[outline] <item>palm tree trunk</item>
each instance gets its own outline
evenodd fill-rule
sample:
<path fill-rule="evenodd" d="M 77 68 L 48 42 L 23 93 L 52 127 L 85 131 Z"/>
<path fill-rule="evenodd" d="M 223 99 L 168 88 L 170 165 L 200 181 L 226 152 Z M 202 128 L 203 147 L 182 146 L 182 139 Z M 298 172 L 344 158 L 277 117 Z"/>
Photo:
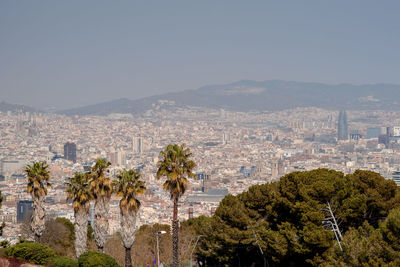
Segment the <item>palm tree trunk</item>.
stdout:
<path fill-rule="evenodd" d="M 126 246 L 125 249 L 125 267 L 132 267 L 131 252 L 131 247 L 127 248 Z"/>
<path fill-rule="evenodd" d="M 33 211 L 31 219 L 31 228 L 35 236 L 35 242 L 39 242 L 42 234 L 45 227 L 45 217 L 44 200 L 44 196 L 41 196 L 37 197 L 32 195 L 33 203 Z"/>
<path fill-rule="evenodd" d="M 40 235 L 34 234 L 34 242 L 36 243 L 40 243 Z"/>
<path fill-rule="evenodd" d="M 86 251 L 87 238 L 88 220 L 88 211 L 86 208 L 82 207 L 81 209 L 76 212 L 75 213 L 75 246 L 76 256 L 77 258 Z"/>
<path fill-rule="evenodd" d="M 125 266 L 132 266 L 131 255 L 131 248 L 135 239 L 136 213 L 132 211 L 120 209 L 121 223 L 121 236 L 122 242 L 125 248 Z"/>
<path fill-rule="evenodd" d="M 94 233 L 95 241 L 99 251 L 103 252 L 104 245 L 107 239 L 109 228 L 108 216 L 109 210 L 109 199 L 105 198 L 101 197 L 103 198 L 98 198 L 95 203 L 95 216 Z"/>
<path fill-rule="evenodd" d="M 172 249 L 173 259 L 172 266 L 175 267 L 179 267 L 179 258 L 178 251 L 179 235 L 178 237 L 179 231 L 179 222 L 177 217 L 178 213 L 178 200 L 176 197 L 174 200 L 173 214 L 172 231 Z"/>

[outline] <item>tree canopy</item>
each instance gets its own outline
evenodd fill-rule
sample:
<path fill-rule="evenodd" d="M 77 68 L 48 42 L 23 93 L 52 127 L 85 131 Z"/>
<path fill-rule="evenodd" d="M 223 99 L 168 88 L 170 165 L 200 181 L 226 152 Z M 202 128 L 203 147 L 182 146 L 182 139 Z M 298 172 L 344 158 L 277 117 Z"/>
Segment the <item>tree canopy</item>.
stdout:
<path fill-rule="evenodd" d="M 341 172 L 325 169 L 317 169 L 312 171 L 294 172 L 283 176 L 278 182 L 250 187 L 247 191 L 236 196 L 228 195 L 222 200 L 213 217 L 198 217 L 189 222 L 202 237 L 197 252 L 198 258 L 212 265 L 219 264 L 234 266 L 240 261 L 241 266 L 263 265 L 263 257 L 260 251 L 261 248 L 270 266 L 315 266 L 325 264 L 329 266 L 358 266 L 369 263 L 367 257 L 354 261 L 350 247 L 366 248 L 365 254 L 374 255 L 374 262 L 386 263 L 400 256 L 400 246 L 398 241 L 400 237 L 400 192 L 394 182 L 386 179 L 375 172 L 358 170 L 351 174 L 345 175 Z M 343 236 L 342 244 L 344 251 L 344 258 L 338 248 L 333 231 L 324 227 L 322 221 L 329 216 L 326 211 L 328 201 L 332 208 Z M 377 249 L 381 252 L 367 252 L 372 249 Z"/>

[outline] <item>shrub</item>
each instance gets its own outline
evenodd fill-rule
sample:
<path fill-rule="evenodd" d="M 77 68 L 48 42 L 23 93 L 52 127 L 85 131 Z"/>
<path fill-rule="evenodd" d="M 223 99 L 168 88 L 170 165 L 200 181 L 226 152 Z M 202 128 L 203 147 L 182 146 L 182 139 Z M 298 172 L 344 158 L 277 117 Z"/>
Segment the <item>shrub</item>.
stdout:
<path fill-rule="evenodd" d="M 25 243 L 20 243 L 15 245 L 11 247 L 6 250 L 6 256 L 11 257 L 21 260 L 26 261 L 30 263 L 43 265 L 46 264 L 49 259 L 55 255 L 54 251 L 48 247 L 42 244 L 30 242 Z"/>
<path fill-rule="evenodd" d="M 10 246 L 10 242 L 8 240 L 4 240 L 0 242 L 0 247 L 4 248 L 8 248 Z"/>
<path fill-rule="evenodd" d="M 45 228 L 42 235 L 40 239 L 40 243 L 44 244 L 51 248 L 57 255 L 71 257 L 75 256 L 74 241 L 74 227 L 72 223 L 68 219 L 64 218 L 57 218 L 55 219 L 51 219 L 46 221 Z"/>
<path fill-rule="evenodd" d="M 48 261 L 47 266 L 52 267 L 78 267 L 78 261 L 74 259 L 69 258 L 64 256 L 57 256 L 50 258 Z"/>
<path fill-rule="evenodd" d="M 90 252 L 83 253 L 79 258 L 78 260 L 79 264 L 79 267 L 120 267 L 117 263 L 112 257 L 108 255 L 103 253 L 90 251 Z"/>

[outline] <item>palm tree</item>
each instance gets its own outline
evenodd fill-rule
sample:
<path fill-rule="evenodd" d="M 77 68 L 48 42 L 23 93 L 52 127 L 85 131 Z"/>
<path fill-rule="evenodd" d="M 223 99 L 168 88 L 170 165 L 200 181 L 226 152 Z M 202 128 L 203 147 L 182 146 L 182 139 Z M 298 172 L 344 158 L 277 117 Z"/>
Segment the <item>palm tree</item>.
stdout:
<path fill-rule="evenodd" d="M 192 171 L 196 166 L 195 162 L 189 159 L 192 155 L 189 148 L 185 148 L 185 144 L 180 145 L 174 144 L 175 145 L 170 144 L 162 151 L 160 153 L 161 160 L 157 164 L 158 168 L 156 176 L 158 180 L 162 177 L 167 177 L 163 185 L 165 190 L 169 191 L 171 199 L 173 203 L 172 239 L 173 267 L 179 267 L 178 246 L 179 239 L 178 235 L 179 231 L 178 210 L 178 199 L 185 193 L 188 183 L 187 177 L 195 177 L 195 175 Z"/>
<path fill-rule="evenodd" d="M 140 180 L 141 174 L 134 169 L 128 170 L 124 169 L 118 173 L 114 182 L 114 190 L 118 196 L 123 197 L 120 201 L 121 227 L 121 236 L 123 244 L 125 248 L 125 267 L 132 267 L 131 252 L 131 248 L 135 239 L 135 235 L 136 215 L 140 207 L 141 203 L 136 197 L 144 192 L 145 188 L 145 182 Z"/>
<path fill-rule="evenodd" d="M 109 224 L 108 220 L 109 212 L 109 202 L 111 197 L 112 191 L 112 183 L 110 178 L 106 177 L 107 168 L 112 164 L 105 159 L 97 159 L 95 165 L 91 168 L 90 177 L 90 189 L 93 196 L 95 200 L 95 214 L 94 235 L 96 244 L 100 252 L 103 252 L 104 245 L 106 241 L 109 229 Z"/>
<path fill-rule="evenodd" d="M 27 165 L 25 169 L 26 174 L 28 179 L 27 192 L 30 193 L 33 201 L 33 213 L 31 219 L 31 228 L 35 236 L 35 242 L 39 242 L 40 237 L 45 227 L 45 212 L 44 205 L 45 197 L 47 194 L 47 188 L 51 186 L 50 181 L 50 173 L 48 169 L 48 165 L 44 162 L 33 162 L 32 165 Z"/>
<path fill-rule="evenodd" d="M 0 227 L 0 236 L 4 235 L 3 234 L 3 230 L 5 226 L 5 222 L 3 221 L 2 225 Z M 1 209 L 3 198 L 3 197 L 1 193 L 1 190 L 0 193 L 0 207 Z"/>
<path fill-rule="evenodd" d="M 86 249 L 87 238 L 88 220 L 88 213 L 92 196 L 89 186 L 89 177 L 88 173 L 83 174 L 79 172 L 75 172 L 74 177 L 70 177 L 66 183 L 67 200 L 73 200 L 74 215 L 75 219 L 74 225 L 75 235 L 75 249 L 77 259 Z"/>

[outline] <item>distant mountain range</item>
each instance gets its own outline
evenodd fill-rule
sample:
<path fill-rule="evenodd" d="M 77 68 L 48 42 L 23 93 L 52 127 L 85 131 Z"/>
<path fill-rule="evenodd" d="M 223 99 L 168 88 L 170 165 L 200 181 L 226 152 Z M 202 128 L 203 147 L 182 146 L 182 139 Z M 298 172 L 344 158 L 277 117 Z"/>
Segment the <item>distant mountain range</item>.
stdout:
<path fill-rule="evenodd" d="M 39 110 L 32 107 L 24 105 L 18 104 L 13 104 L 2 101 L 1 103 L 0 101 L 0 112 L 6 112 L 10 111 L 15 112 L 17 111 L 32 112 L 38 111 Z"/>
<path fill-rule="evenodd" d="M 331 109 L 370 110 L 400 110 L 400 85 L 388 84 L 374 84 L 362 85 L 342 84 L 332 85 L 320 83 L 310 83 L 274 80 L 260 81 L 243 80 L 230 84 L 205 86 L 198 89 L 158 95 L 135 100 L 120 99 L 98 104 L 76 108 L 60 111 L 58 113 L 69 115 L 106 115 L 112 113 L 125 113 L 140 114 L 152 108 L 152 104 L 162 100 L 169 100 L 180 106 L 184 105 L 226 109 L 236 111 L 257 111 L 268 110 L 273 111 L 301 107 L 317 107 Z"/>
<path fill-rule="evenodd" d="M 318 83 L 297 82 L 276 80 L 258 81 L 243 80 L 229 84 L 204 86 L 198 89 L 152 96 L 134 100 L 126 99 L 119 99 L 98 104 L 58 111 L 59 114 L 74 115 L 107 115 L 113 113 L 122 113 L 141 114 L 150 109 L 161 100 L 174 101 L 177 106 L 195 106 L 240 111 L 272 111 L 302 107 L 317 107 L 330 109 L 367 110 L 400 110 L 400 85 L 388 84 L 373 84 L 363 85 L 341 84 L 333 85 Z M 0 103 L 0 111 L 1 107 L 5 103 Z"/>

